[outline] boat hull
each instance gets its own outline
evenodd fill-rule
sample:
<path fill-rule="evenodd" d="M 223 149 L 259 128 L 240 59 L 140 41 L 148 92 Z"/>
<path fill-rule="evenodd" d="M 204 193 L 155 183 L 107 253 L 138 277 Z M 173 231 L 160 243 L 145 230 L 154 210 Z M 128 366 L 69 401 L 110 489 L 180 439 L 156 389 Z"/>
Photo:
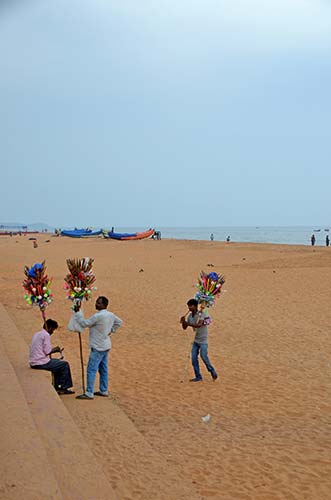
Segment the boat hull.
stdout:
<path fill-rule="evenodd" d="M 89 230 L 90 231 L 74 230 L 62 230 L 61 233 L 62 236 L 73 237 L 73 238 L 92 237 L 97 236 L 101 234 L 102 234 L 102 231 L 101 230 L 95 231 L 94 232 Z"/>
<path fill-rule="evenodd" d="M 145 239 L 151 237 L 154 233 L 154 229 L 150 229 L 150 230 L 144 232 L 130 233 L 120 233 L 108 232 L 108 236 L 110 239 L 114 239 L 122 241 L 135 240 Z"/>

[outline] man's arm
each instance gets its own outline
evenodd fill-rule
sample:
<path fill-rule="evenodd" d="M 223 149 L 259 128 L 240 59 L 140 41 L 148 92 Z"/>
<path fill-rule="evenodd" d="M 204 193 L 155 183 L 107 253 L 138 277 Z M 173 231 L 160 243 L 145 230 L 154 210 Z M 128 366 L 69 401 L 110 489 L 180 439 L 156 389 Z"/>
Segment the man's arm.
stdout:
<path fill-rule="evenodd" d="M 86 328 L 88 327 L 89 328 L 93 326 L 97 323 L 97 318 L 95 314 L 93 315 L 89 318 L 85 319 L 82 311 L 81 310 L 77 310 L 74 315 L 75 319 L 79 324 L 81 327 Z"/>
<path fill-rule="evenodd" d="M 182 327 L 185 331 L 187 329 L 189 325 L 186 320 L 185 316 L 184 316 L 180 318 L 180 322 L 182 326 Z"/>
<path fill-rule="evenodd" d="M 57 347 L 52 348 L 50 352 L 46 355 L 49 356 L 52 354 L 57 353 L 61 353 L 63 349 L 62 350 L 59 346 L 55 346 Z"/>
<path fill-rule="evenodd" d="M 114 333 L 115 332 L 122 326 L 123 322 L 120 318 L 115 315 L 114 316 L 114 322 L 110 333 Z"/>
<path fill-rule="evenodd" d="M 185 330 L 189 327 L 195 328 L 199 328 L 204 325 L 204 321 L 200 319 L 194 324 L 189 324 L 186 320 L 184 315 L 180 320 L 181 324 L 182 324 L 182 328 Z"/>
<path fill-rule="evenodd" d="M 47 335 L 43 340 L 43 351 L 46 356 L 49 356 L 54 353 L 61 352 L 61 348 L 58 346 L 52 348 L 51 343 L 50 336 Z"/>

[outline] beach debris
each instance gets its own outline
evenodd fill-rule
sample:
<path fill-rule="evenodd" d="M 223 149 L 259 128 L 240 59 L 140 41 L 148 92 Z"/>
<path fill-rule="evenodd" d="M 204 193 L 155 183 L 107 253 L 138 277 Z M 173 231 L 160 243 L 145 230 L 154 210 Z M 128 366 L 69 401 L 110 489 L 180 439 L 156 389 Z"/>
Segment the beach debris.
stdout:
<path fill-rule="evenodd" d="M 247 258 L 242 258 L 243 261 L 247 260 L 245 259 Z"/>
<path fill-rule="evenodd" d="M 31 267 L 25 266 L 24 271 L 26 277 L 24 280 L 22 285 L 26 292 L 24 298 L 29 305 L 38 306 L 44 320 L 46 319 L 45 312 L 46 307 L 53 301 L 53 295 L 50 289 L 51 281 L 46 274 L 45 260 L 41 263 L 36 263 Z"/>
<path fill-rule="evenodd" d="M 210 422 L 211 418 L 211 416 L 212 415 L 208 414 L 202 417 L 201 418 L 202 422 L 206 423 Z"/>
<path fill-rule="evenodd" d="M 211 263 L 206 265 L 208 266 L 206 267 L 213 267 L 215 266 Z"/>
<path fill-rule="evenodd" d="M 46 243 L 50 242 L 50 240 L 45 240 Z"/>
<path fill-rule="evenodd" d="M 140 272 L 144 272 L 144 269 L 142 268 L 138 271 Z"/>
<path fill-rule="evenodd" d="M 38 248 L 38 244 L 37 241 L 33 241 L 33 248 Z"/>

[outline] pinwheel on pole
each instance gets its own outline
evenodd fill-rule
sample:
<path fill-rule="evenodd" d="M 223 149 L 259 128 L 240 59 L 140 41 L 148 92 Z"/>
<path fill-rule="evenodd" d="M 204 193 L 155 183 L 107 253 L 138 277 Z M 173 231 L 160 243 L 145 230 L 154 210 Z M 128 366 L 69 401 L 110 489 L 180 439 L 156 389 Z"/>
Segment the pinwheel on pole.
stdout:
<path fill-rule="evenodd" d="M 67 292 L 67 299 L 73 302 L 72 310 L 75 310 L 75 306 L 80 305 L 83 300 L 89 301 L 92 297 L 92 292 L 97 289 L 94 285 L 96 279 L 93 273 L 92 268 L 94 260 L 88 257 L 84 258 L 78 259 L 67 259 L 67 265 L 69 272 L 64 279 L 65 283 L 64 287 Z M 73 323 L 69 323 L 69 329 L 78 332 L 81 365 L 82 377 L 82 383 L 83 391 L 85 394 L 85 380 L 83 356 L 81 335 L 82 329 L 77 322 L 73 321 Z"/>
<path fill-rule="evenodd" d="M 29 305 L 35 306 L 39 307 L 44 323 L 46 319 L 46 315 L 45 311 L 49 304 L 51 304 L 53 300 L 53 295 L 50 288 L 51 281 L 46 274 L 46 269 L 45 260 L 41 263 L 37 263 L 30 267 L 25 266 L 24 270 L 25 278 L 23 282 L 23 287 L 27 293 L 23 297 Z"/>

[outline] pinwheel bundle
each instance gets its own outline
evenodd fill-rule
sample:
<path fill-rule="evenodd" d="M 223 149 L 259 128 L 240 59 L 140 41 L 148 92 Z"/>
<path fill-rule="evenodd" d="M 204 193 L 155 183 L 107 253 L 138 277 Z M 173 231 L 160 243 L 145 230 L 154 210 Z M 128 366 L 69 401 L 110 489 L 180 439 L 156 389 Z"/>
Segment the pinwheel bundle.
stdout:
<path fill-rule="evenodd" d="M 198 287 L 198 291 L 196 295 L 196 299 L 198 300 L 199 304 L 207 307 L 211 307 L 214 305 L 215 299 L 220 296 L 221 291 L 222 287 L 225 282 L 225 279 L 223 275 L 218 275 L 215 271 L 207 274 L 201 271 L 197 286 Z"/>
<path fill-rule="evenodd" d="M 88 258 L 76 259 L 67 259 L 67 265 L 69 272 L 64 279 L 65 283 L 64 287 L 67 291 L 67 299 L 71 300 L 75 304 L 73 305 L 80 304 L 84 299 L 88 300 L 92 298 L 92 291 L 97 289 L 94 285 L 96 279 L 92 271 L 93 259 L 86 257 Z M 69 330 L 78 332 L 80 353 L 82 380 L 83 393 L 85 393 L 85 381 L 84 366 L 81 333 L 82 328 L 76 321 L 74 315 L 69 326 Z M 75 310 L 74 305 L 71 309 Z"/>
<path fill-rule="evenodd" d="M 84 300 L 89 300 L 92 296 L 92 291 L 97 289 L 94 285 L 95 281 L 95 277 L 92 270 L 94 259 L 88 258 L 76 259 L 67 259 L 67 264 L 69 272 L 64 279 L 65 283 L 64 287 L 67 291 L 67 298 L 76 303 Z"/>
<path fill-rule="evenodd" d="M 24 296 L 24 298 L 29 305 L 37 306 L 39 307 L 43 317 L 45 320 L 45 310 L 48 305 L 53 301 L 53 296 L 50 289 L 50 285 L 51 281 L 46 274 L 46 270 L 45 261 L 41 263 L 36 263 L 31 267 L 25 266 L 24 271 L 26 277 L 23 282 L 23 287 L 27 293 Z"/>

